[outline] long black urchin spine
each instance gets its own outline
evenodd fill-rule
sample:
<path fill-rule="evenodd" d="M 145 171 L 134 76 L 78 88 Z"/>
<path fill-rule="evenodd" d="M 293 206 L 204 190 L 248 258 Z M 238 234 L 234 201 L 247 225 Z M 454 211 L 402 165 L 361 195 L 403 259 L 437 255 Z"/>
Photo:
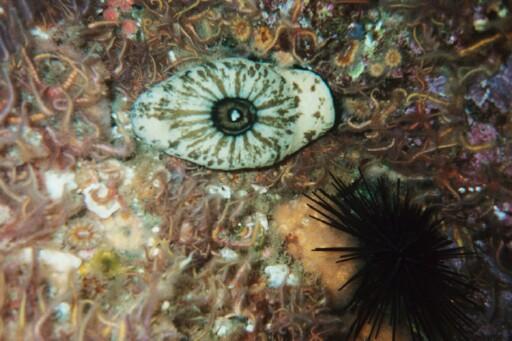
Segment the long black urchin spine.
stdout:
<path fill-rule="evenodd" d="M 370 325 L 370 337 L 377 336 L 386 320 L 392 329 L 393 340 L 397 339 L 397 332 L 405 330 L 415 340 L 466 340 L 473 326 L 467 312 L 478 306 L 470 296 L 475 289 L 467 277 L 451 269 L 450 260 L 468 255 L 463 248 L 455 246 L 441 231 L 442 222 L 436 209 L 415 204 L 412 200 L 408 190 L 403 191 L 399 180 L 394 183 L 382 177 L 371 184 L 362 175 L 354 184 L 348 185 L 333 176 L 334 194 L 320 189 L 307 197 L 314 203 L 309 206 L 321 216 L 314 218 L 338 230 L 354 237 L 356 241 L 355 245 L 319 247 L 315 251 L 340 252 L 337 262 L 359 261 L 360 267 L 338 290 L 343 290 L 349 285 L 353 286 L 353 293 L 345 309 L 355 312 L 356 316 L 350 327 L 348 338 L 355 339 L 366 324 Z"/>

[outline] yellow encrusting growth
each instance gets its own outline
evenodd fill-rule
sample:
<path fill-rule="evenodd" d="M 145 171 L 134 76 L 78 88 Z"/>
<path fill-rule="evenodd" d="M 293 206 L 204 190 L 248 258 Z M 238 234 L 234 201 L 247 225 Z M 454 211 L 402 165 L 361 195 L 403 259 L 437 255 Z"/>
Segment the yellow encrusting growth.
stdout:
<path fill-rule="evenodd" d="M 275 225 L 279 234 L 288 241 L 287 246 L 287 251 L 296 259 L 301 261 L 306 271 L 318 274 L 325 286 L 330 297 L 335 305 L 343 305 L 348 297 L 345 291 L 339 293 L 338 289 L 354 272 L 356 268 L 354 263 L 347 263 L 336 265 L 332 253 L 318 252 L 312 251 L 314 248 L 344 245 L 350 242 L 350 237 L 339 232 L 310 217 L 310 215 L 319 216 L 307 206 L 308 202 L 308 198 L 302 197 L 302 198 L 288 202 L 278 206 L 274 212 L 274 216 Z"/>
<path fill-rule="evenodd" d="M 81 275 L 92 274 L 108 278 L 112 278 L 124 272 L 125 268 L 122 264 L 120 256 L 115 251 L 102 249 L 96 251 L 92 258 L 80 268 Z"/>

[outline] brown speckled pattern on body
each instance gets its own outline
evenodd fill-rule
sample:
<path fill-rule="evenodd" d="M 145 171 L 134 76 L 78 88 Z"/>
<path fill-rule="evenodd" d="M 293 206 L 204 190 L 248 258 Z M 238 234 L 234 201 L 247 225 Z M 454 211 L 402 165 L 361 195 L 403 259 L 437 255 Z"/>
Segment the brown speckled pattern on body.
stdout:
<path fill-rule="evenodd" d="M 247 168 L 256 168 L 272 165 L 297 150 L 329 129 L 334 121 L 334 110 L 328 89 L 315 74 L 305 71 L 280 69 L 270 64 L 257 63 L 241 58 L 229 58 L 194 66 L 177 73 L 168 79 L 154 86 L 139 97 L 134 105 L 132 121 L 136 134 L 146 142 L 170 154 L 210 168 L 227 170 Z M 233 135 L 226 134 L 216 126 L 212 118 L 212 110 L 215 104 L 227 98 L 248 100 L 256 110 L 256 119 L 250 129 L 239 134 Z M 319 104 L 330 103 L 324 108 L 310 108 L 310 94 L 317 95 Z M 307 139 L 302 138 L 307 131 Z M 316 93 L 310 91 L 316 88 Z"/>

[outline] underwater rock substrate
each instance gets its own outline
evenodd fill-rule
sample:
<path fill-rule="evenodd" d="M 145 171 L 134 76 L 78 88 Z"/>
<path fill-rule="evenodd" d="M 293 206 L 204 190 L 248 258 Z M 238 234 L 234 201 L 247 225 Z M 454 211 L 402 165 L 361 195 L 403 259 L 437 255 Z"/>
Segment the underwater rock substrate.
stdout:
<path fill-rule="evenodd" d="M 137 98 L 132 111 L 132 122 L 135 134 L 148 144 L 171 155 L 214 169 L 231 170 L 263 167 L 272 165 L 300 149 L 326 132 L 333 126 L 335 119 L 334 104 L 330 90 L 324 81 L 316 74 L 308 70 L 286 69 L 266 63 L 260 63 L 241 58 L 228 58 L 201 64 L 179 71 L 168 79 L 152 87 Z"/>

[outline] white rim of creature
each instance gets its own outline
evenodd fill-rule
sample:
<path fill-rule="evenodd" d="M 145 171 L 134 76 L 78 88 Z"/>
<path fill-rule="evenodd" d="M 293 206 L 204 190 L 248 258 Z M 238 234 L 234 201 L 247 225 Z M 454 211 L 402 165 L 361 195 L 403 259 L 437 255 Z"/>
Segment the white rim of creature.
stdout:
<path fill-rule="evenodd" d="M 140 95 L 133 105 L 132 122 L 135 134 L 145 142 L 172 155 L 212 169 L 229 170 L 258 168 L 272 165 L 300 149 L 332 128 L 335 120 L 335 113 L 333 99 L 329 88 L 319 76 L 311 71 L 281 68 L 271 64 L 255 62 L 242 58 L 226 58 L 193 66 L 178 72 Z"/>

